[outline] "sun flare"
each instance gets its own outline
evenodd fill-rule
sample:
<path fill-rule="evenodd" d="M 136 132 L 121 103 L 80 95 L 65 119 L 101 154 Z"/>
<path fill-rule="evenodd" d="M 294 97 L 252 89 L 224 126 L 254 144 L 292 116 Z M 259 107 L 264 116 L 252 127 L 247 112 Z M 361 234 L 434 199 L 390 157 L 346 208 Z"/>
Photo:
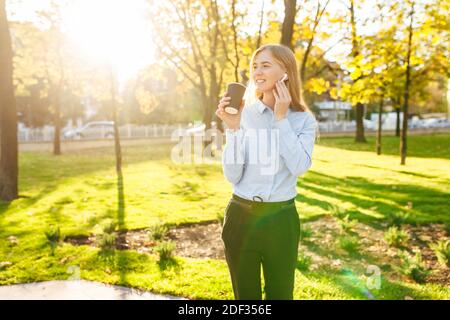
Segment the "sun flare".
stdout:
<path fill-rule="evenodd" d="M 145 0 L 126 1 L 122 0 L 77 0 L 71 1 L 64 13 L 63 19 L 68 36 L 74 42 L 81 52 L 93 60 L 104 62 L 110 61 L 117 70 L 119 81 L 122 83 L 137 73 L 139 69 L 152 62 L 154 54 L 154 48 L 152 40 L 152 31 L 146 17 L 147 11 Z"/>

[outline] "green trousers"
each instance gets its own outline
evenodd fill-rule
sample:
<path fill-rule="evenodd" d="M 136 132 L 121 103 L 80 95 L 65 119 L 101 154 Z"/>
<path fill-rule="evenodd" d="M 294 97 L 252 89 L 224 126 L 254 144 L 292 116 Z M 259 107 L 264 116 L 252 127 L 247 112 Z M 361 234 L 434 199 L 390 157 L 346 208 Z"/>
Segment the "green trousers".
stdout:
<path fill-rule="evenodd" d="M 250 201 L 233 195 L 225 211 L 222 238 L 225 249 L 225 254 L 231 278 L 235 299 L 240 300 L 262 300 L 261 277 L 261 265 L 263 270 L 265 298 L 269 300 L 293 300 L 293 294 L 300 230 L 300 223 L 294 199 L 283 202 L 266 202 Z"/>

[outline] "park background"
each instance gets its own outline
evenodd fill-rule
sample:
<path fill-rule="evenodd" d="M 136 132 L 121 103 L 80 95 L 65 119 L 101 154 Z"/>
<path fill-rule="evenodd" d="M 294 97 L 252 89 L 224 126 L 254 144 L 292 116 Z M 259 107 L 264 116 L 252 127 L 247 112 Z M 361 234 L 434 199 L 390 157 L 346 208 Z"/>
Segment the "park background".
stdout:
<path fill-rule="evenodd" d="M 265 43 L 281 43 L 291 48 L 297 59 L 305 98 L 319 122 L 320 137 L 315 148 L 312 168 L 298 180 L 297 206 L 302 224 L 294 299 L 450 299 L 450 222 L 449 27 L 450 5 L 448 1 L 308 0 L 267 1 L 210 0 L 174 1 L 50 1 L 0 0 L 0 285 L 53 280 L 91 280 L 194 299 L 232 299 L 232 290 L 220 237 L 223 213 L 232 191 L 222 172 L 220 161 L 221 144 L 208 141 L 203 134 L 213 127 L 222 133 L 223 125 L 213 114 L 228 81 L 248 82 L 251 52 Z M 215 156 L 179 165 L 170 157 L 177 142 L 171 138 L 174 131 L 200 138 Z"/>

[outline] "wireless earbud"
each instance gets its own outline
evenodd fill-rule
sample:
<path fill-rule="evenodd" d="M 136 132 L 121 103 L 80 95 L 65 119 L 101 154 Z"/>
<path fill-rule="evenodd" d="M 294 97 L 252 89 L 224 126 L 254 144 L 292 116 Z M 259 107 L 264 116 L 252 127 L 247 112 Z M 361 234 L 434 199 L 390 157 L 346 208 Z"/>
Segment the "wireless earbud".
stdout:
<path fill-rule="evenodd" d="M 286 72 L 280 81 L 283 81 L 281 82 L 288 80 L 288 76 Z"/>

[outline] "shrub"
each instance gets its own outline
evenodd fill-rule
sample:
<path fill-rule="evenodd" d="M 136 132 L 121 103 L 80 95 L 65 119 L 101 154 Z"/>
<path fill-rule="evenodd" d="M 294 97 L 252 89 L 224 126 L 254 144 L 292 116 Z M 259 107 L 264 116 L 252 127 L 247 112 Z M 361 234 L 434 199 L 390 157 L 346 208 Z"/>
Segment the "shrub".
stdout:
<path fill-rule="evenodd" d="M 339 207 L 335 205 L 330 205 L 329 208 L 329 210 L 332 216 L 336 217 L 338 219 L 342 219 L 344 218 L 346 214 L 345 215 L 345 210 L 344 210 Z"/>
<path fill-rule="evenodd" d="M 359 247 L 359 239 L 353 236 L 345 236 L 339 238 L 339 244 L 340 248 L 341 248 L 349 253 L 355 253 L 358 251 Z"/>
<path fill-rule="evenodd" d="M 444 226 L 445 230 L 447 234 L 447 236 L 450 236 L 450 222 L 446 222 Z"/>
<path fill-rule="evenodd" d="M 353 229 L 357 222 L 357 220 L 354 220 L 350 219 L 348 213 L 346 216 L 338 221 L 340 227 L 342 231 L 347 233 L 349 232 Z"/>
<path fill-rule="evenodd" d="M 46 237 L 49 242 L 59 242 L 62 238 L 61 236 L 60 227 L 51 226 L 49 229 L 50 230 L 45 231 L 45 233 Z"/>
<path fill-rule="evenodd" d="M 300 230 L 300 240 L 303 240 L 311 237 L 313 233 L 312 229 L 308 227 L 301 227 Z"/>
<path fill-rule="evenodd" d="M 163 241 L 156 246 L 155 249 L 159 256 L 159 262 L 163 262 L 174 259 L 173 258 L 173 254 L 175 247 L 175 243 L 171 241 Z"/>
<path fill-rule="evenodd" d="M 386 241 L 390 246 L 399 247 L 404 247 L 409 239 L 409 234 L 404 230 L 399 229 L 398 227 L 394 226 L 395 227 L 391 227 L 384 233 L 384 238 Z"/>
<path fill-rule="evenodd" d="M 98 247 L 99 247 L 103 250 L 109 250 L 114 249 L 116 242 L 116 235 L 114 232 L 112 233 L 103 232 L 97 236 L 96 242 Z"/>
<path fill-rule="evenodd" d="M 149 240 L 152 241 L 158 241 L 164 238 L 164 237 L 168 231 L 168 230 L 167 226 L 163 225 L 155 225 L 153 226 L 152 226 L 148 229 L 149 233 Z"/>
<path fill-rule="evenodd" d="M 49 226 L 51 227 L 46 231 L 45 230 L 45 235 L 47 239 L 48 244 L 50 245 L 51 251 L 51 255 L 54 255 L 54 252 L 56 248 L 63 239 L 63 237 L 61 234 L 60 227 L 53 226 Z"/>
<path fill-rule="evenodd" d="M 391 226 L 400 226 L 403 224 L 407 224 L 409 220 L 410 216 L 411 215 L 407 212 L 400 211 L 391 213 L 389 218 L 389 222 Z"/>
<path fill-rule="evenodd" d="M 431 271 L 424 265 L 421 254 L 418 252 L 413 256 L 409 254 L 405 251 L 399 251 L 398 255 L 401 260 L 401 264 L 398 269 L 401 273 L 415 281 L 419 283 L 424 282 Z"/>
<path fill-rule="evenodd" d="M 308 271 L 310 267 L 312 260 L 312 258 L 311 257 L 306 255 L 302 252 L 300 252 L 298 256 L 297 263 L 297 269 L 301 271 Z"/>
<path fill-rule="evenodd" d="M 435 243 L 431 243 L 429 246 L 434 252 L 440 264 L 444 266 L 450 266 L 450 241 L 449 241 L 440 240 Z"/>
<path fill-rule="evenodd" d="M 116 222 L 111 219 L 107 219 L 102 225 L 102 229 L 103 233 L 111 234 L 112 233 L 115 231 L 116 231 L 117 226 Z"/>

